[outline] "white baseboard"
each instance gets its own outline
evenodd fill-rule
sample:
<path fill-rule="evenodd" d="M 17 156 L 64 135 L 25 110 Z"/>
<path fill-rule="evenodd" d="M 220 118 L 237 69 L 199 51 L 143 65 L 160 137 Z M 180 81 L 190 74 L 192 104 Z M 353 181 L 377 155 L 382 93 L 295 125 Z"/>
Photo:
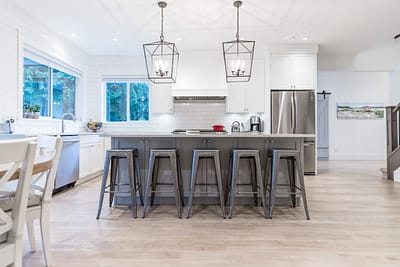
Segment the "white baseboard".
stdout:
<path fill-rule="evenodd" d="M 377 154 L 373 153 L 369 154 L 359 154 L 353 153 L 355 154 L 339 153 L 330 153 L 329 155 L 329 159 L 332 160 L 386 160 L 386 154 Z"/>

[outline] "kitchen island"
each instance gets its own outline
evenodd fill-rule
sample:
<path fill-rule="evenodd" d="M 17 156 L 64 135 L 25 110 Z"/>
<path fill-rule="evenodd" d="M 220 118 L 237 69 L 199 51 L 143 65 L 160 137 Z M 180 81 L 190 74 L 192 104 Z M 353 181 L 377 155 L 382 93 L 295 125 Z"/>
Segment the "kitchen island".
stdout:
<path fill-rule="evenodd" d="M 185 196 L 187 196 L 191 169 L 192 153 L 192 149 L 218 149 L 220 153 L 221 164 L 223 180 L 226 184 L 228 180 L 228 176 L 230 153 L 232 149 L 259 149 L 263 176 L 265 171 L 267 156 L 267 149 L 274 148 L 299 149 L 301 152 L 301 164 L 303 164 L 303 147 L 305 138 L 315 138 L 314 134 L 271 134 L 247 132 L 231 133 L 220 132 L 208 133 L 104 133 L 103 136 L 111 137 L 111 148 L 134 148 L 138 149 L 139 155 L 142 186 L 147 175 L 147 169 L 150 149 L 177 149 L 179 155 Z M 213 168 L 213 163 L 207 160 L 206 164 L 199 165 L 198 176 L 198 183 L 215 183 Z M 169 161 L 161 161 L 159 165 L 159 181 L 164 182 L 171 182 Z M 217 204 L 216 186 L 198 186 L 196 190 L 205 193 L 209 193 L 207 200 L 214 199 Z M 281 164 L 279 172 L 279 180 L 283 183 L 287 183 L 287 175 L 286 164 Z M 239 183 L 247 178 L 249 174 L 248 167 L 241 163 Z M 130 194 L 117 196 L 116 201 L 117 204 L 126 204 L 130 202 Z M 159 195 L 160 197 L 157 201 L 169 202 L 174 203 L 172 198 L 174 194 L 164 193 Z M 119 174 L 122 179 L 127 181 L 126 177 L 126 163 L 122 162 Z M 242 198 L 251 200 L 250 196 Z"/>

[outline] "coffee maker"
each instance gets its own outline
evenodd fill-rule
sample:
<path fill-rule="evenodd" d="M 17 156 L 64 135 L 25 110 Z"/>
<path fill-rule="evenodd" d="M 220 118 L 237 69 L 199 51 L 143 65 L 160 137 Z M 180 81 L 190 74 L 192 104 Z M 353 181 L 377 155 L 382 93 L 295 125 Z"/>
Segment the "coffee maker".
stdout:
<path fill-rule="evenodd" d="M 253 132 L 261 132 L 262 130 L 261 128 L 262 124 L 261 126 L 262 122 L 261 124 L 261 118 L 257 116 L 251 116 L 250 119 L 250 131 Z"/>

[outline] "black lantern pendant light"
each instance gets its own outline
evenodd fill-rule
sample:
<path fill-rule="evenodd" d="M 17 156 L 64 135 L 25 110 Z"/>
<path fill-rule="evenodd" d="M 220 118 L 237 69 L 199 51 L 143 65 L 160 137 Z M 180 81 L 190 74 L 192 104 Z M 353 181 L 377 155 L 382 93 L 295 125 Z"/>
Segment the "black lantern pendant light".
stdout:
<path fill-rule="evenodd" d="M 163 26 L 163 9 L 167 6 L 167 2 L 158 2 L 158 5 L 161 9 L 161 28 L 160 41 L 153 42 L 151 43 L 143 44 L 144 53 L 148 77 L 153 83 L 175 83 L 176 81 L 177 67 L 178 63 L 179 55 L 178 51 L 174 43 L 164 41 Z"/>
<path fill-rule="evenodd" d="M 232 4 L 237 8 L 237 25 L 236 40 L 231 41 L 222 43 L 223 47 L 224 61 L 225 65 L 226 81 L 229 82 L 247 82 L 251 79 L 251 75 L 255 43 L 255 41 L 249 41 L 241 40 L 239 36 L 239 8 L 242 4 L 242 1 L 236 1 Z"/>

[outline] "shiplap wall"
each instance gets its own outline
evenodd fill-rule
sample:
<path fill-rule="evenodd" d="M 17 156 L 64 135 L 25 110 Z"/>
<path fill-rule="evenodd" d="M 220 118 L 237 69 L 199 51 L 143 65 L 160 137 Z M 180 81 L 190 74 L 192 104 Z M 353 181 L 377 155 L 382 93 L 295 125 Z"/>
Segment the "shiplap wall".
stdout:
<path fill-rule="evenodd" d="M 12 117 L 16 118 L 15 129 L 18 132 L 31 133 L 44 133 L 50 131 L 59 131 L 61 121 L 57 120 L 41 119 L 37 120 L 27 119 L 22 119 L 22 100 L 23 50 L 24 46 L 41 52 L 44 56 L 49 57 L 62 64 L 72 66 L 82 74 L 79 80 L 80 89 L 77 94 L 77 117 L 82 121 L 86 121 L 87 113 L 86 105 L 89 95 L 88 89 L 90 85 L 89 69 L 90 65 L 90 56 L 66 40 L 59 37 L 57 33 L 53 32 L 26 13 L 15 7 L 12 1 L 0 0 L 0 34 L 1 38 L 0 47 L 0 59 L 2 63 L 0 70 L 0 78 L 2 82 L 0 84 L 0 122 Z M 84 129 L 83 122 L 72 123 L 67 121 L 67 128 L 77 130 Z M 47 39 L 41 36 L 46 33 Z"/>

